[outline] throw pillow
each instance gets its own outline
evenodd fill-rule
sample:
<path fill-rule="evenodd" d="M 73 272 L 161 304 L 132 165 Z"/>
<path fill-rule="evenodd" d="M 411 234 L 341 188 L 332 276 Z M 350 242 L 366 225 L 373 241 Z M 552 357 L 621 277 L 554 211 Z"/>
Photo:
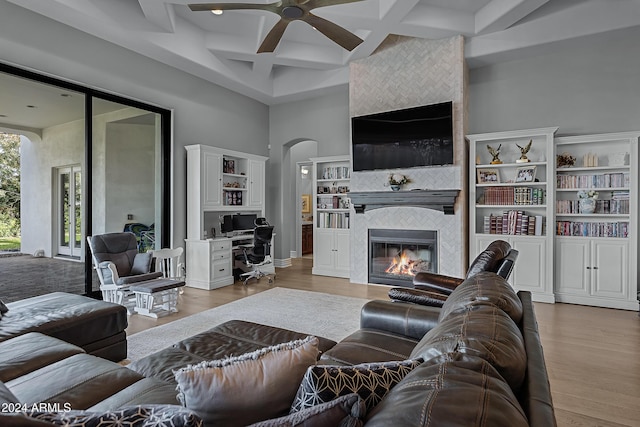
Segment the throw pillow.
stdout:
<path fill-rule="evenodd" d="M 148 405 L 127 407 L 118 410 L 103 412 L 78 411 L 56 412 L 26 412 L 25 415 L 36 420 L 44 421 L 54 426 L 112 427 L 123 426 L 155 427 L 159 426 L 202 427 L 202 421 L 194 413 L 176 405 Z"/>
<path fill-rule="evenodd" d="M 134 258 L 132 267 L 131 268 L 131 275 L 136 275 L 148 273 L 151 271 L 152 256 L 152 252 L 146 252 L 144 253 L 137 253 Z"/>
<path fill-rule="evenodd" d="M 320 404 L 331 401 L 340 396 L 356 393 L 363 399 L 368 410 L 372 409 L 384 398 L 386 394 L 410 372 L 421 363 L 421 359 L 365 364 L 350 366 L 342 366 L 318 365 L 309 367 L 301 383 L 290 411 L 292 413 Z"/>
<path fill-rule="evenodd" d="M 343 396 L 329 402 L 311 407 L 295 413 L 279 418 L 263 421 L 252 425 L 249 427 L 294 427 L 298 426 L 309 427 L 344 426 L 345 427 L 362 427 L 366 413 L 366 409 L 363 401 L 356 393 Z"/>
<path fill-rule="evenodd" d="M 204 419 L 206 425 L 227 426 L 246 425 L 286 414 L 295 396 L 298 387 L 308 367 L 315 364 L 318 356 L 318 338 L 308 336 L 306 339 L 293 341 L 262 349 L 236 357 L 204 362 L 177 370 L 174 374 L 178 387 L 178 397 L 184 406 L 194 411 Z"/>

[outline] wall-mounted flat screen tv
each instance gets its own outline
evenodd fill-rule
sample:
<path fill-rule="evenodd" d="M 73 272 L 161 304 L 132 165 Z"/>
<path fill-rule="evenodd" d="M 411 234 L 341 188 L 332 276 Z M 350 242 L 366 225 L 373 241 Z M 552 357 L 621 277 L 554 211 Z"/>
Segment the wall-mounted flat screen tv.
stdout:
<path fill-rule="evenodd" d="M 453 144 L 453 125 L 452 102 L 442 103 L 386 112 L 352 118 L 352 150 L 354 171 L 405 168 L 453 164 L 454 149 Z"/>

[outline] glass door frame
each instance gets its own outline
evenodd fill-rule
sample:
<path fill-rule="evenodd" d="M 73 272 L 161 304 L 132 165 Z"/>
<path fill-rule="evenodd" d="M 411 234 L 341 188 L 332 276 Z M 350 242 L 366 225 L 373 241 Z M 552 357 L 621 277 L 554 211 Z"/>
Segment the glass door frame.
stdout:
<path fill-rule="evenodd" d="M 80 259 L 79 258 L 84 245 L 82 237 L 77 241 L 75 237 L 79 234 L 82 236 L 82 173 L 81 165 L 77 164 L 75 165 L 56 167 L 55 192 L 55 208 L 54 223 L 55 221 L 57 255 L 61 255 Z M 63 176 L 68 176 L 68 180 L 63 182 Z M 66 191 L 62 184 L 67 183 Z M 78 205 L 80 210 L 77 209 Z"/>
<path fill-rule="evenodd" d="M 93 176 L 92 163 L 93 99 L 98 98 L 156 113 L 160 116 L 160 192 L 160 216 L 161 220 L 160 231 L 160 247 L 168 247 L 170 243 L 170 225 L 171 221 L 170 202 L 170 179 L 172 136 L 172 114 L 170 110 L 142 102 L 73 83 L 57 78 L 30 71 L 0 62 L 0 72 L 81 93 L 85 96 L 85 159 L 84 181 L 82 189 L 85 209 L 82 214 L 82 222 L 85 236 L 92 235 L 92 192 Z M 81 244 L 84 249 L 85 285 L 85 294 L 93 297 L 100 298 L 100 292 L 94 291 L 92 284 L 93 268 L 88 245 Z"/>

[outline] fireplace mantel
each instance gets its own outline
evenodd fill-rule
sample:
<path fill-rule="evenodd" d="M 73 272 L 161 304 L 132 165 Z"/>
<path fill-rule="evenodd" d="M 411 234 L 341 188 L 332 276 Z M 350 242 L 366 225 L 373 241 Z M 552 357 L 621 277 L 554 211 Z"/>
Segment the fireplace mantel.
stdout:
<path fill-rule="evenodd" d="M 456 189 L 449 189 L 445 190 L 420 190 L 400 191 L 350 192 L 349 195 L 351 202 L 354 206 L 356 213 L 363 213 L 370 210 L 387 207 L 417 207 L 430 209 L 441 211 L 446 215 L 450 215 L 454 214 L 454 206 L 460 190 Z"/>

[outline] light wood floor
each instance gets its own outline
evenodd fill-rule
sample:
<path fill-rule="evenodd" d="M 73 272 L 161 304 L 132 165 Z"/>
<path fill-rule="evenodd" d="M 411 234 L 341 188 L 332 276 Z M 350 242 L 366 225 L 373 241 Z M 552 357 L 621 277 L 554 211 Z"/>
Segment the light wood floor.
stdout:
<path fill-rule="evenodd" d="M 536 303 L 535 307 L 550 380 L 558 426 L 640 426 L 640 319 L 636 312 L 563 304 L 550 304 Z M 239 283 L 211 291 L 186 288 L 179 302 L 180 313 L 156 320 L 137 315 L 131 316 L 127 333 L 131 334 L 150 328 L 269 289 L 276 286 L 372 299 L 385 299 L 388 288 L 384 286 L 350 284 L 348 280 L 311 275 L 312 259 L 295 259 L 291 268 L 277 269 L 277 279 L 272 285 L 263 279 L 258 283 L 252 281 L 247 287 Z"/>

